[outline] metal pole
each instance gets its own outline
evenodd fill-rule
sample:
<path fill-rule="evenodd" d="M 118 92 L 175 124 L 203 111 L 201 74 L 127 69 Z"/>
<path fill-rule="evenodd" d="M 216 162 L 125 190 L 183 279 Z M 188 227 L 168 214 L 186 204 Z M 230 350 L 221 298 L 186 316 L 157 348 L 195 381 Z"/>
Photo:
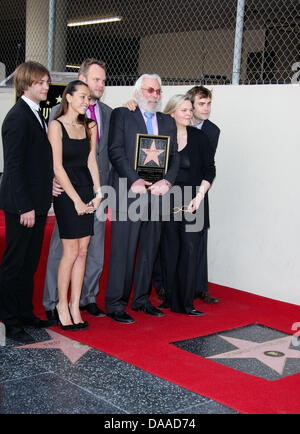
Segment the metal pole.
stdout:
<path fill-rule="evenodd" d="M 54 33 L 55 13 L 55 0 L 49 0 L 49 16 L 48 37 L 48 67 L 49 71 L 52 71 L 53 69 L 54 47 Z"/>
<path fill-rule="evenodd" d="M 235 37 L 234 52 L 233 64 L 232 77 L 232 84 L 239 84 L 240 77 L 241 57 L 242 48 L 243 30 L 244 21 L 245 1 L 247 0 L 238 0 L 237 6 L 236 25 Z"/>

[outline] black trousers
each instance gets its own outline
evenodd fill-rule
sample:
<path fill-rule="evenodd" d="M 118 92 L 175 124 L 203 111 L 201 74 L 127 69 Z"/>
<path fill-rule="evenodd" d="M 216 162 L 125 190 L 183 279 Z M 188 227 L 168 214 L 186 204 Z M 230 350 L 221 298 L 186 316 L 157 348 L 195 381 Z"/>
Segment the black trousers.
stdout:
<path fill-rule="evenodd" d="M 196 282 L 195 297 L 201 292 L 208 292 L 208 272 L 207 251 L 208 233 L 208 229 L 204 227 L 201 237 L 199 241 L 197 256 L 198 255 L 197 277 Z M 161 252 L 162 246 L 161 242 L 159 249 L 154 265 L 152 277 L 152 282 L 155 289 L 158 292 L 161 288 L 165 289 L 167 285 L 165 281 L 165 269 L 164 260 Z"/>
<path fill-rule="evenodd" d="M 198 250 L 198 262 L 197 271 L 196 288 L 195 293 L 196 297 L 200 292 L 208 292 L 208 270 L 207 251 L 208 233 L 208 229 L 206 228 L 201 232 L 203 232 L 199 241 Z"/>
<path fill-rule="evenodd" d="M 161 263 L 164 270 L 165 289 L 173 312 L 186 313 L 194 308 L 193 301 L 195 297 L 195 291 L 197 286 L 198 274 L 198 250 L 202 238 L 205 234 L 205 230 L 198 232 L 186 232 L 186 221 L 171 221 L 163 223 L 161 242 L 161 255 L 162 259 Z"/>
<path fill-rule="evenodd" d="M 134 288 L 132 302 L 132 308 L 139 308 L 149 303 L 149 291 L 154 262 L 158 250 L 161 230 L 161 222 L 157 221 L 140 221 L 135 222 L 129 221 L 111 221 L 111 242 L 109 262 L 109 270 L 105 301 L 107 313 L 124 311 L 128 303 L 132 286 L 134 283 Z"/>
<path fill-rule="evenodd" d="M 0 316 L 3 322 L 8 326 L 20 326 L 22 323 L 22 319 L 30 319 L 33 315 L 33 306 L 32 302 L 34 286 L 34 274 L 37 268 L 39 262 L 46 220 L 47 216 L 36 216 L 34 227 L 28 228 L 20 224 L 20 215 L 5 212 L 6 238 L 6 245 L 0 270 Z"/>

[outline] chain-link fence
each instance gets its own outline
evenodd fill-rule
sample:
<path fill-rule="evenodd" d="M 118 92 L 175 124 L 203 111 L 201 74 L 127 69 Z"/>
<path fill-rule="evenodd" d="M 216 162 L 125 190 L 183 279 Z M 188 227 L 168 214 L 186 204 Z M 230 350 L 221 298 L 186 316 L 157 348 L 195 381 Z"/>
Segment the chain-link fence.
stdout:
<path fill-rule="evenodd" d="M 10 75 L 18 64 L 30 59 L 39 61 L 53 71 L 75 72 L 84 58 L 93 57 L 104 60 L 107 65 L 107 85 L 131 85 L 140 74 L 147 72 L 156 72 L 163 78 L 164 84 L 228 84 L 232 83 L 249 84 L 291 83 L 297 74 L 297 69 L 300 65 L 299 24 L 299 0 L 98 0 L 1 0 L 0 33 L 0 80 Z M 82 25 L 86 21 L 105 18 L 105 22 Z"/>

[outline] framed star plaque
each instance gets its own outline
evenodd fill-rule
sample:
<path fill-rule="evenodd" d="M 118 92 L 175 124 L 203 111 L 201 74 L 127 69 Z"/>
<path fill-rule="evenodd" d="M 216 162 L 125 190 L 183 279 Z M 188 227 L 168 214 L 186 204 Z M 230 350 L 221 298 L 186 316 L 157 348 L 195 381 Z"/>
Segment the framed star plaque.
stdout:
<path fill-rule="evenodd" d="M 168 169 L 169 152 L 170 144 L 170 136 L 142 134 L 137 134 L 136 137 L 135 150 L 134 167 L 141 179 L 154 183 L 164 178 L 165 175 Z"/>

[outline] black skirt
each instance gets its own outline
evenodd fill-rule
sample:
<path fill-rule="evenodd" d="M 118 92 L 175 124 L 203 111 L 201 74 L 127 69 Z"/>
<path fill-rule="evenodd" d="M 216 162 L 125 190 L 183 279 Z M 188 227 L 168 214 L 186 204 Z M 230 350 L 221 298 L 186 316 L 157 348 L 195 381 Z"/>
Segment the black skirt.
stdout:
<path fill-rule="evenodd" d="M 77 213 L 73 202 L 67 194 L 64 191 L 62 194 L 54 198 L 53 206 L 56 217 L 59 230 L 60 238 L 65 239 L 73 239 L 82 238 L 94 234 L 94 214 L 85 214 L 80 217 Z M 75 189 L 84 203 L 89 203 L 94 197 L 92 186 L 74 186 Z"/>

